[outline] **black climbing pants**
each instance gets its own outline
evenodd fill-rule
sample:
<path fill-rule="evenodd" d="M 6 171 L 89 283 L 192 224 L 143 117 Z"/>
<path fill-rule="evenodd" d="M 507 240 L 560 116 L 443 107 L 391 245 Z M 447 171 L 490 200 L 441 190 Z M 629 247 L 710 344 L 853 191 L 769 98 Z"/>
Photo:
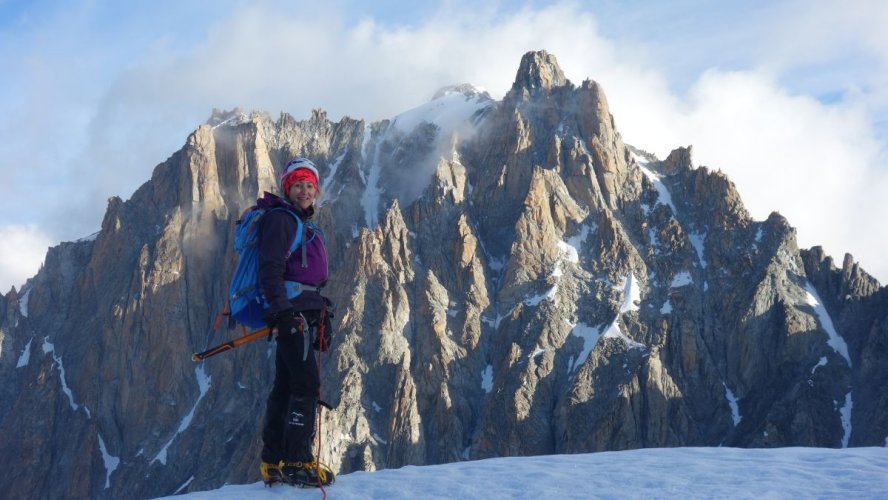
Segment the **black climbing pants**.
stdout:
<path fill-rule="evenodd" d="M 320 383 L 317 362 L 311 345 L 309 328 L 305 328 L 304 332 L 278 335 L 275 362 L 276 369 L 274 383 L 268 399 L 262 434 L 263 446 L 261 457 L 264 462 L 276 463 L 282 460 L 289 462 L 301 461 L 308 462 L 313 460 L 312 443 L 316 428 L 316 418 Z"/>

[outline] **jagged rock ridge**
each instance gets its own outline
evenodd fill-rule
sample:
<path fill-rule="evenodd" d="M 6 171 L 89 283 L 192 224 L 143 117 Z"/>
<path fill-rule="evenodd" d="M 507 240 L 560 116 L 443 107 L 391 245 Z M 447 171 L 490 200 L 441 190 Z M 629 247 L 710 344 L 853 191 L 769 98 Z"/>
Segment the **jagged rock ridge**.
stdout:
<path fill-rule="evenodd" d="M 733 184 L 720 172 L 693 166 L 691 148 L 679 148 L 662 161 L 622 143 L 601 86 L 588 80 L 576 86 L 566 79 L 553 55 L 536 51 L 523 57 L 513 87 L 499 103 L 465 85 L 440 91 L 430 104 L 382 122 L 330 121 L 320 109 L 302 122 L 284 114 L 274 121 L 267 114 L 215 111 L 128 201 L 112 198 L 97 238 L 52 248 L 39 275 L 0 299 L 0 446 L 6 473 L 0 484 L 11 496 L 147 497 L 257 480 L 258 428 L 271 377 L 270 346 L 256 343 L 194 365 L 189 354 L 237 334 L 236 330 L 209 333 L 234 263 L 229 243 L 235 218 L 264 190 L 273 189 L 276 171 L 294 154 L 311 156 L 321 170 L 325 196 L 318 223 L 325 228 L 333 266 L 329 292 L 339 306 L 333 351 L 323 358 L 325 398 L 339 406 L 322 420 L 323 458 L 341 472 L 499 456 L 578 452 L 658 446 L 882 446 L 888 433 L 885 356 L 888 345 L 888 293 L 847 255 L 840 270 L 821 249 L 799 250 L 792 227 L 779 213 L 757 222 L 748 215 Z M 427 110 L 445 107 L 453 112 L 437 122 Z"/>

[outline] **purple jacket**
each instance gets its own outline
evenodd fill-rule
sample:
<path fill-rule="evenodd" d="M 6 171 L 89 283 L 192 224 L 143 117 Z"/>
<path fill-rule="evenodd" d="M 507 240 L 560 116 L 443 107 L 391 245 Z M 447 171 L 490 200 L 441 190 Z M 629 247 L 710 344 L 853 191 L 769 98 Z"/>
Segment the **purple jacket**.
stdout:
<path fill-rule="evenodd" d="M 320 309 L 324 306 L 323 297 L 315 291 L 305 290 L 292 300 L 287 298 L 284 281 L 292 281 L 313 286 L 321 285 L 326 279 L 328 274 L 328 263 L 327 254 L 322 234 L 308 223 L 314 213 L 313 207 L 304 210 L 273 194 L 265 192 L 263 198 L 257 199 L 257 206 L 264 209 L 285 208 L 298 215 L 305 225 L 305 240 L 308 244 L 303 243 L 287 258 L 287 253 L 296 234 L 297 223 L 291 215 L 283 211 L 272 211 L 264 214 L 259 230 L 259 278 L 262 291 L 270 307 L 270 313 L 276 313 L 292 307 L 298 311 Z M 303 267 L 303 251 L 305 256 L 305 267 Z"/>

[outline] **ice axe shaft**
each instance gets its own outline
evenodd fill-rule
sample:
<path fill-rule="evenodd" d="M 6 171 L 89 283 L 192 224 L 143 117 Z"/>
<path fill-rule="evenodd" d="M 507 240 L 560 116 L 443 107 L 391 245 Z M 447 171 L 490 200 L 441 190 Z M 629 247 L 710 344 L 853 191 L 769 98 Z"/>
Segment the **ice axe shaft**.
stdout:
<path fill-rule="evenodd" d="M 266 327 L 211 348 L 205 351 L 198 353 L 192 354 L 192 360 L 196 362 L 226 351 L 233 349 L 239 346 L 268 336 L 270 332 L 268 327 Z"/>

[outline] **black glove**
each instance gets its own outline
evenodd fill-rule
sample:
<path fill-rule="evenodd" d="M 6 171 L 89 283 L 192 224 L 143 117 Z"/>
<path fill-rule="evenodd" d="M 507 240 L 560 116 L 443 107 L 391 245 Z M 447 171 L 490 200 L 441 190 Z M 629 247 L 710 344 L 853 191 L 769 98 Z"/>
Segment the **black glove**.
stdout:
<path fill-rule="evenodd" d="M 301 319 L 291 307 L 277 313 L 266 315 L 265 320 L 270 329 L 277 329 L 278 334 L 296 334 L 300 325 Z"/>

